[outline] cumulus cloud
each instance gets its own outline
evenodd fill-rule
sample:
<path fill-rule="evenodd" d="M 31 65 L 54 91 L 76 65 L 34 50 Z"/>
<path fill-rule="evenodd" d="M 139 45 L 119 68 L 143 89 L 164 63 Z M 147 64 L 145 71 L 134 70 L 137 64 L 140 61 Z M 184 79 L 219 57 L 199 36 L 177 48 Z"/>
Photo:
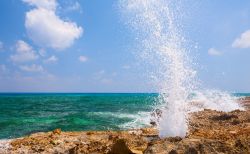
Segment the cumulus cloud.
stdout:
<path fill-rule="evenodd" d="M 58 58 L 55 56 L 53 55 L 44 61 L 47 63 L 54 63 L 58 61 Z"/>
<path fill-rule="evenodd" d="M 245 31 L 244 33 L 242 33 L 240 37 L 235 39 L 236 40 L 232 43 L 232 47 L 237 48 L 250 48 L 250 30 Z"/>
<path fill-rule="evenodd" d="M 79 58 L 78 58 L 80 62 L 85 62 L 89 59 L 85 56 L 79 56 Z"/>
<path fill-rule="evenodd" d="M 19 66 L 20 69 L 27 72 L 44 72 L 44 68 L 40 65 L 33 64 L 31 65 L 23 65 Z"/>
<path fill-rule="evenodd" d="M 214 48 L 210 48 L 208 51 L 208 54 L 214 56 L 218 56 L 222 54 L 222 52 Z"/>
<path fill-rule="evenodd" d="M 37 59 L 38 57 L 38 56 L 31 46 L 25 42 L 21 40 L 18 40 L 16 44 L 16 53 L 12 55 L 10 55 L 10 59 L 14 62 L 22 62 L 33 61 Z"/>
<path fill-rule="evenodd" d="M 62 50 L 69 47 L 73 44 L 76 39 L 80 38 L 83 32 L 83 29 L 74 22 L 68 21 L 66 21 L 60 18 L 56 13 L 56 7 L 57 5 L 56 0 L 22 0 L 25 2 L 29 4 L 30 5 L 35 6 L 35 8 L 26 13 L 25 24 L 26 29 L 29 36 L 37 45 L 44 47 Z"/>

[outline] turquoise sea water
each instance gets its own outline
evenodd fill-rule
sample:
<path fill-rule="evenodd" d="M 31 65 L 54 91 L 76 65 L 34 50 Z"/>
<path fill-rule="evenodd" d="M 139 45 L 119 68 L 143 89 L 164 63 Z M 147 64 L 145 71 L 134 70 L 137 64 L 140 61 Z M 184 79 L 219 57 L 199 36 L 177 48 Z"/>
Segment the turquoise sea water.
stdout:
<path fill-rule="evenodd" d="M 79 94 L 75 93 L 73 94 L 59 93 L 61 94 L 52 93 L 18 94 L 0 93 L 0 139 L 18 137 L 30 134 L 35 132 L 50 131 L 56 128 L 60 128 L 65 131 L 97 130 L 118 130 L 144 126 L 149 123 L 149 118 L 150 112 L 158 94 L 138 94 L 134 93 L 130 94 L 122 94 L 102 93 Z M 241 93 L 233 94 L 238 97 L 245 96 L 250 96 L 250 94 Z"/>
<path fill-rule="evenodd" d="M 41 131 L 50 131 L 56 128 L 60 128 L 65 131 L 95 130 L 106 130 L 110 129 L 115 130 L 130 128 L 137 126 L 142 126 L 146 122 L 137 119 L 143 119 L 152 109 L 152 105 L 158 94 L 90 94 L 45 94 L 47 93 L 39 94 L 14 94 L 2 93 L 0 96 L 0 139 L 7 138 L 13 138 L 22 136 Z"/>

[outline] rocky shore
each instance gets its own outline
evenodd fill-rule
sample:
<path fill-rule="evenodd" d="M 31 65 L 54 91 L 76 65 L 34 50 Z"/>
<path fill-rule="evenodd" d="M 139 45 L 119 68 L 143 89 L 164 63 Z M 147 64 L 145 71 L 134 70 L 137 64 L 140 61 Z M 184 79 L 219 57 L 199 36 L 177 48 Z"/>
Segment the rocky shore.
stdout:
<path fill-rule="evenodd" d="M 250 153 L 250 97 L 239 101 L 246 107 L 245 111 L 236 110 L 231 112 L 222 112 L 206 109 L 202 111 L 190 114 L 189 127 L 189 131 L 185 138 L 175 137 L 170 137 L 162 139 L 158 137 L 156 128 L 146 128 L 134 130 L 122 131 L 94 131 L 72 132 L 62 132 L 59 128 L 51 132 L 46 132 L 37 133 L 21 138 L 10 140 L 0 141 L 0 153 L 12 154 L 21 153 L 42 153 L 46 154 L 51 153 L 62 153 L 71 154 L 86 153 L 101 154 L 105 153 L 112 154 L 133 154 L 131 153 L 140 154 L 144 153 L 147 154 L 164 154 L 168 153 L 172 154 L 183 153 L 188 154 L 209 153 L 237 153 L 246 154 Z"/>

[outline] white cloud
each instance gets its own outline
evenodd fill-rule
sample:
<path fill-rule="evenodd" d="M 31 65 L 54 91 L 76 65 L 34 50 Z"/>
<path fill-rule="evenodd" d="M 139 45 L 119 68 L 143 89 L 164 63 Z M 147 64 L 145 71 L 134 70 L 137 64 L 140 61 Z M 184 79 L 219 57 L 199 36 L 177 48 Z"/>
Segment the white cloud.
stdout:
<path fill-rule="evenodd" d="M 45 57 L 47 53 L 46 50 L 42 49 L 41 49 L 38 51 L 41 56 L 44 57 Z"/>
<path fill-rule="evenodd" d="M 85 62 L 89 59 L 85 56 L 79 56 L 79 58 L 78 58 L 80 62 Z"/>
<path fill-rule="evenodd" d="M 34 6 L 38 8 L 44 8 L 50 10 L 56 10 L 57 5 L 57 1 L 55 0 L 23 0 L 23 2 L 27 3 L 32 6 Z"/>
<path fill-rule="evenodd" d="M 232 47 L 237 48 L 250 48 L 250 30 L 245 31 L 244 34 L 243 32 L 239 38 L 236 38 L 232 45 Z"/>
<path fill-rule="evenodd" d="M 44 61 L 47 63 L 53 63 L 58 61 L 58 58 L 55 56 L 53 55 Z"/>
<path fill-rule="evenodd" d="M 75 2 L 67 7 L 67 8 L 64 9 L 67 11 L 80 11 L 78 12 L 82 13 L 82 9 L 80 4 L 78 3 L 80 2 L 75 1 L 77 2 Z"/>
<path fill-rule="evenodd" d="M 208 54 L 214 56 L 218 56 L 222 54 L 223 53 L 218 50 L 214 48 L 210 48 L 208 51 Z"/>
<path fill-rule="evenodd" d="M 33 64 L 31 65 L 23 65 L 19 66 L 20 69 L 27 72 L 44 72 L 44 68 L 40 65 Z"/>
<path fill-rule="evenodd" d="M 83 31 L 82 27 L 78 26 L 75 22 L 67 21 L 62 20 L 57 14 L 56 16 L 56 8 L 57 4 L 55 0 L 44 0 L 46 1 L 40 0 L 22 0 L 25 2 L 36 7 L 30 11 L 26 13 L 25 24 L 26 29 L 29 36 L 37 45 L 44 47 L 62 50 L 69 47 L 73 44 L 76 39 L 80 38 L 83 32 Z"/>
<path fill-rule="evenodd" d="M 16 44 L 16 52 L 15 54 L 10 56 L 10 59 L 14 62 L 22 62 L 33 61 L 37 59 L 38 57 L 38 56 L 31 46 L 25 42 L 21 40 L 18 40 Z"/>

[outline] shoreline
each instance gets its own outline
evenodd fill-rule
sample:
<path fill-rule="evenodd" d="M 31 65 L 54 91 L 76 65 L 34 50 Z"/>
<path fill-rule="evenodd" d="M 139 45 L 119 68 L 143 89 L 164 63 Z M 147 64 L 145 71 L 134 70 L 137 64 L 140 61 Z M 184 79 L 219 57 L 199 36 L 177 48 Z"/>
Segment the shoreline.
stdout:
<path fill-rule="evenodd" d="M 0 153 L 67 153 L 71 154 L 84 153 L 129 153 L 133 153 L 140 154 L 144 153 L 148 154 L 155 153 L 159 154 L 164 153 L 250 153 L 250 97 L 248 97 L 239 101 L 241 102 L 246 109 L 245 111 L 236 110 L 229 112 L 224 112 L 206 109 L 203 111 L 195 112 L 191 114 L 189 122 L 189 130 L 185 138 L 175 137 L 159 138 L 157 130 L 154 127 L 122 131 L 90 131 L 68 132 L 62 132 L 59 128 L 51 132 L 42 132 L 36 133 L 23 137 L 14 139 L 0 140 Z"/>

